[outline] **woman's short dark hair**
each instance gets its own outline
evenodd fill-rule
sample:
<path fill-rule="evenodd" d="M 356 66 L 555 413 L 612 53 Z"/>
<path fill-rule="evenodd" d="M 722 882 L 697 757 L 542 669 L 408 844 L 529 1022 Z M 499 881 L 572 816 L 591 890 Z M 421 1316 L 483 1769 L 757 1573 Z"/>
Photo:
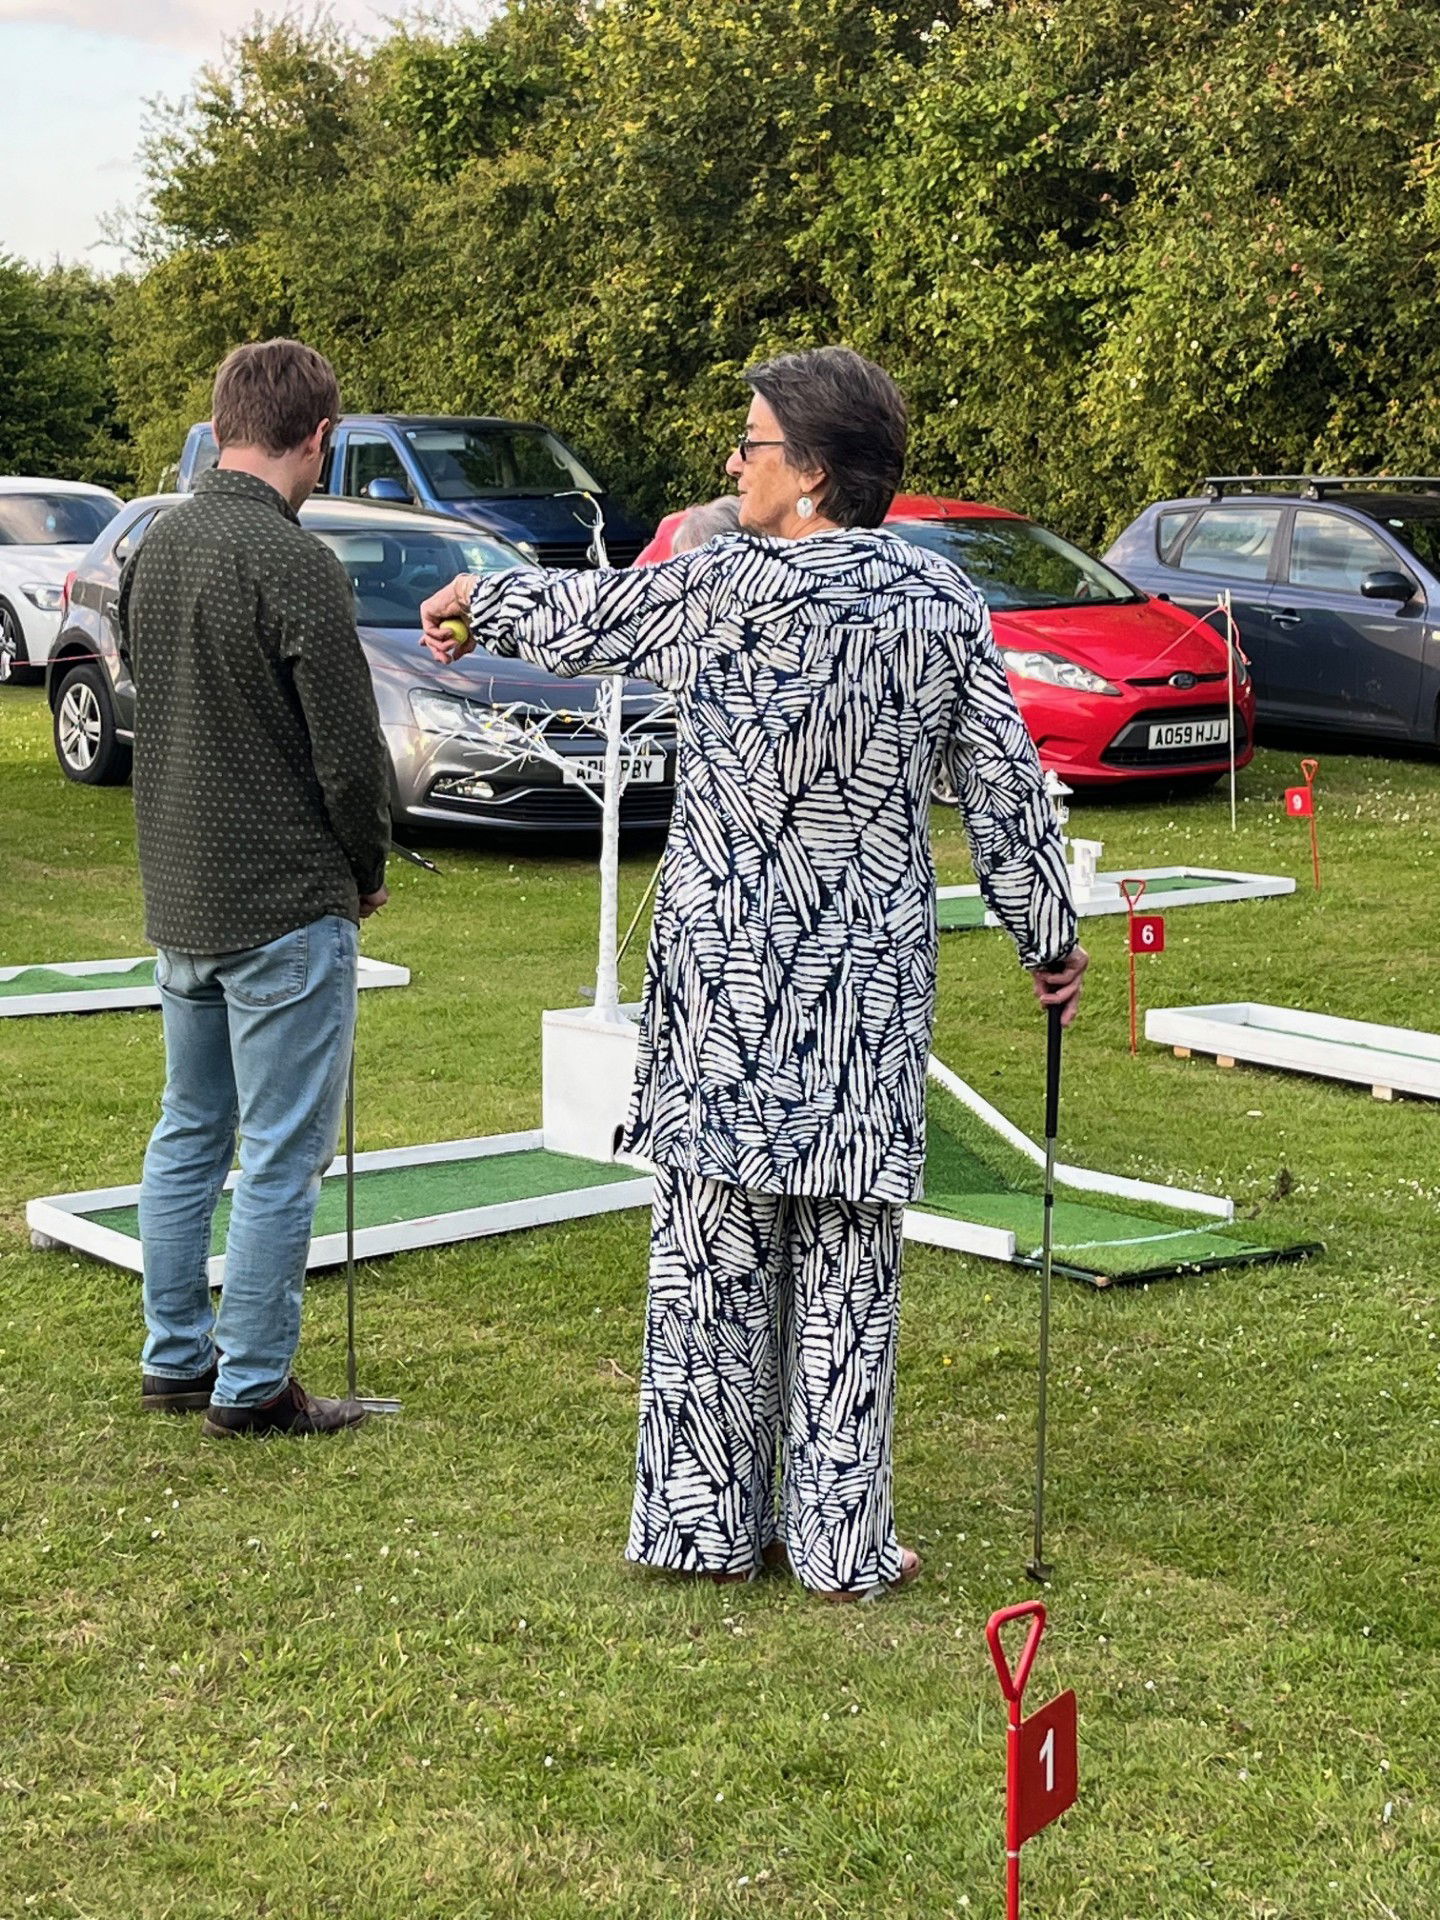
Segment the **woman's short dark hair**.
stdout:
<path fill-rule="evenodd" d="M 880 525 L 899 486 L 903 471 L 907 434 L 907 407 L 898 386 L 882 368 L 851 349 L 833 346 L 782 355 L 746 370 L 744 379 L 772 408 L 786 441 L 785 459 L 792 468 L 820 468 L 827 477 L 815 505 L 828 519 L 843 527 Z"/>

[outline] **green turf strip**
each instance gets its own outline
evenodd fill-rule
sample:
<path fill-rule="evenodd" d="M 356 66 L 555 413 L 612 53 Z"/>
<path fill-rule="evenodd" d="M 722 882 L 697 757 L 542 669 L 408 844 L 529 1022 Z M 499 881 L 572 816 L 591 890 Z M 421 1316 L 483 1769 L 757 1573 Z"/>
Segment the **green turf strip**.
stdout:
<path fill-rule="evenodd" d="M 940 931 L 971 930 L 985 926 L 986 903 L 980 896 L 937 899 L 937 924 Z M 1212 875 L 1182 875 L 1153 881 L 1142 903 L 1145 910 L 1163 910 L 1165 896 L 1208 888 L 1225 883 Z"/>
<path fill-rule="evenodd" d="M 1077 1273 L 1117 1278 L 1202 1264 L 1253 1262 L 1276 1253 L 1216 1219 L 1147 1203 L 1111 1204 L 1059 1187 L 1055 1204 L 1054 1253 L 1057 1263 Z M 961 1103 L 933 1084 L 929 1090 L 925 1194 L 919 1210 L 1014 1233 L 1019 1260 L 1039 1258 L 1043 1237 L 1042 1169 L 1002 1141 Z"/>
<path fill-rule="evenodd" d="M 137 961 L 126 970 L 113 969 L 74 974 L 39 965 L 23 969 L 11 978 L 0 980 L 0 998 L 33 994 L 68 993 L 153 986 L 155 960 L 148 957 Z"/>
<path fill-rule="evenodd" d="M 460 1160 L 357 1171 L 355 1186 L 355 1227 L 363 1229 L 640 1178 L 634 1168 L 556 1154 L 537 1148 Z M 342 1175 L 331 1175 L 323 1182 L 314 1231 L 317 1236 L 345 1231 L 345 1183 Z M 131 1205 L 90 1211 L 87 1219 L 138 1239 L 138 1207 Z M 232 1198 L 224 1194 L 217 1210 L 210 1251 L 223 1254 Z"/>

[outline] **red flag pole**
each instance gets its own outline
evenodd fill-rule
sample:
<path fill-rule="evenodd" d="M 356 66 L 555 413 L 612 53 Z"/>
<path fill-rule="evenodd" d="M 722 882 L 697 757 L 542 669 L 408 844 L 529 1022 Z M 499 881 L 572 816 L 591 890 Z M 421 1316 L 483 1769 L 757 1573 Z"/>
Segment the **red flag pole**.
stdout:
<path fill-rule="evenodd" d="M 1042 1602 L 1030 1601 L 996 1612 L 987 1624 L 986 1637 L 1008 1709 L 1006 1839 L 1006 1920 L 1020 1920 L 1021 1799 L 1020 1756 L 1023 1693 L 1046 1625 L 1046 1610 Z M 1032 1623 L 1013 1674 L 1001 1644 L 1000 1629 L 1010 1621 L 1029 1617 Z"/>
<path fill-rule="evenodd" d="M 1318 759 L 1308 758 L 1301 761 L 1301 771 L 1310 794 L 1309 826 L 1312 851 L 1312 862 L 1315 888 L 1318 892 L 1321 888 L 1321 879 L 1317 825 L 1314 803 L 1314 782 L 1319 766 Z"/>
<path fill-rule="evenodd" d="M 1131 931 L 1138 906 L 1148 886 L 1144 878 L 1121 880 L 1120 889 L 1127 905 L 1127 925 L 1130 1051 L 1132 1056 L 1138 1054 L 1138 1025 L 1135 944 Z"/>

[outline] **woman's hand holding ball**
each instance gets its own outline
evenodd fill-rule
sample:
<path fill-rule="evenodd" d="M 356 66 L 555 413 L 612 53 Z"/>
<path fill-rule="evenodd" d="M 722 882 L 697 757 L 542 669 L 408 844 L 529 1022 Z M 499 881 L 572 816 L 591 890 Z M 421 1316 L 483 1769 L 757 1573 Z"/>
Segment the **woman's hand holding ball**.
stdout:
<path fill-rule="evenodd" d="M 473 650 L 476 643 L 469 629 L 467 611 L 475 583 L 473 576 L 462 574 L 456 576 L 451 583 L 424 601 L 420 609 L 422 626 L 421 642 L 439 663 L 448 664 Z"/>

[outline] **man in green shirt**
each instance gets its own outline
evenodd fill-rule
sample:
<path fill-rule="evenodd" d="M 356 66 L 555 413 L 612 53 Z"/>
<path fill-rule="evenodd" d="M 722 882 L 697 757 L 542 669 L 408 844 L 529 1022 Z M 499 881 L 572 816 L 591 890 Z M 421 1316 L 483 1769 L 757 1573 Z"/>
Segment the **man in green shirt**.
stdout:
<path fill-rule="evenodd" d="M 205 1408 L 209 1435 L 335 1432 L 362 1420 L 360 1404 L 311 1397 L 290 1372 L 299 1336 L 306 1256 L 323 1169 L 334 1151 L 353 1041 L 359 920 L 384 905 L 389 832 L 387 759 L 347 578 L 336 557 L 298 522 L 296 510 L 315 487 L 341 399 L 330 363 L 300 342 L 279 340 L 237 348 L 217 372 L 213 416 L 220 464 L 198 481 L 194 495 L 162 516 L 124 570 L 119 621 L 136 688 L 134 792 L 147 933 L 157 948 L 168 1069 L 160 1119 L 146 1152 L 140 1202 L 146 1324 L 142 1405 L 167 1412 Z M 205 1272 L 215 1207 L 239 1133 L 239 1156 L 219 1313 L 213 1311 Z"/>

